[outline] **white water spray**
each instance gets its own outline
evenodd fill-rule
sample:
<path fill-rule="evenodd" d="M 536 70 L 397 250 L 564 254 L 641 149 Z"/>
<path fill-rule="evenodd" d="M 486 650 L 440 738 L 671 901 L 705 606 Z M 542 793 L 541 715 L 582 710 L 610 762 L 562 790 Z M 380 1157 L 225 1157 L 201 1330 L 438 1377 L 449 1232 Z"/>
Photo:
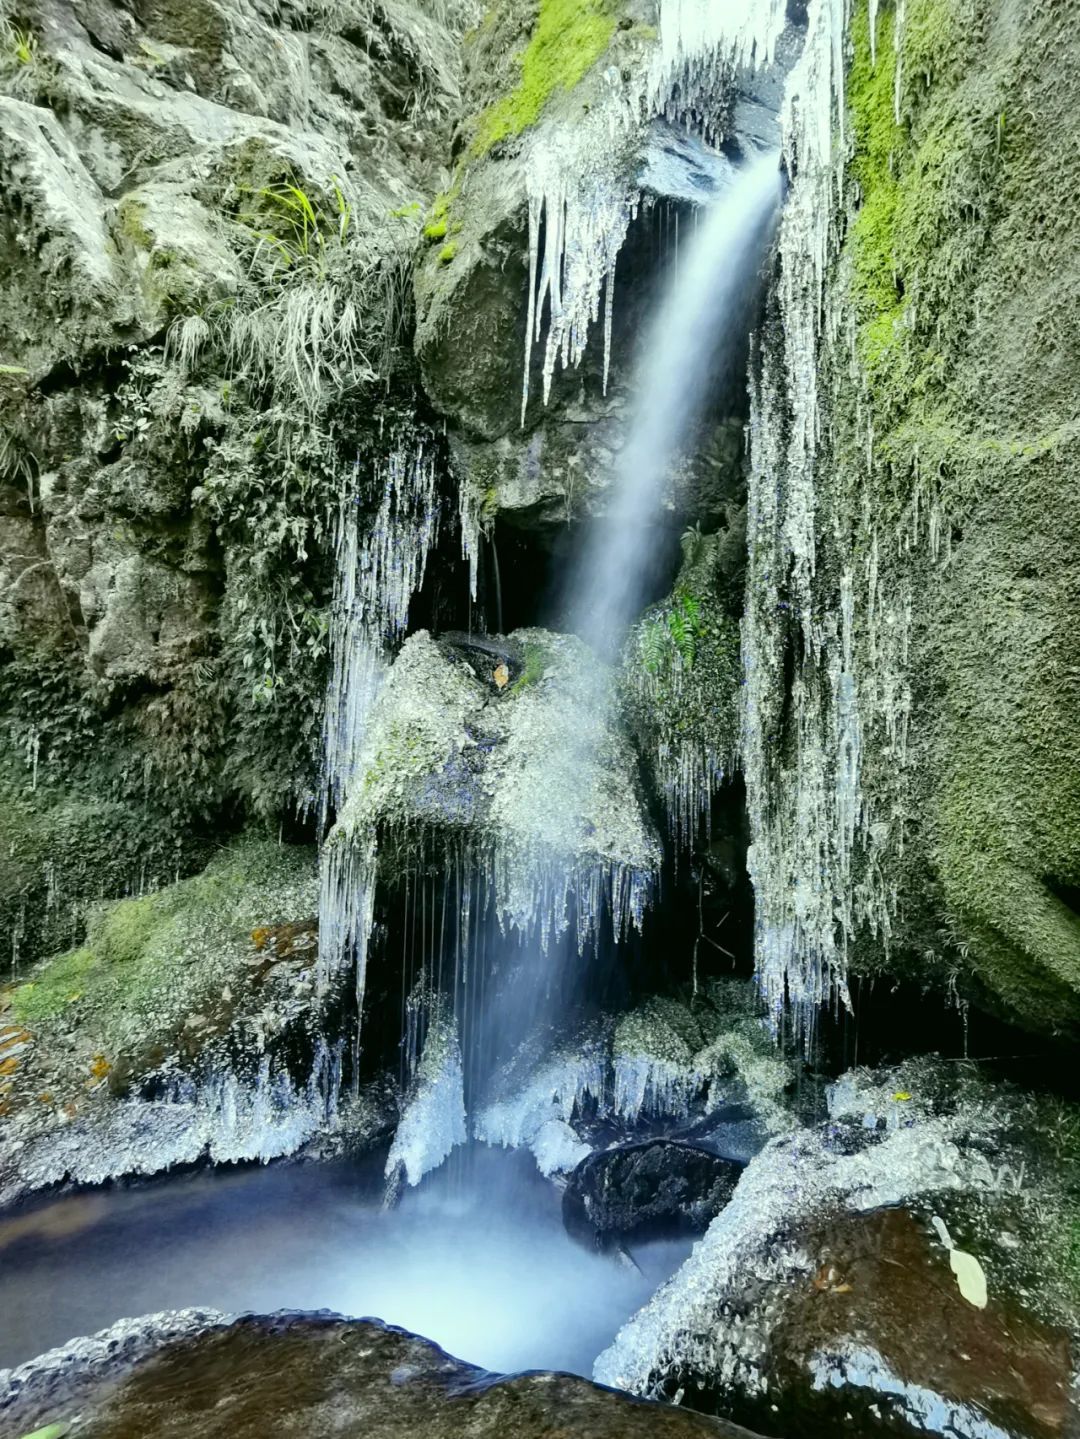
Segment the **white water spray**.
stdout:
<path fill-rule="evenodd" d="M 609 510 L 600 523 L 591 526 L 570 586 L 569 611 L 573 628 L 597 648 L 608 649 L 618 641 L 641 604 L 644 577 L 648 573 L 663 490 L 672 465 L 694 433 L 725 345 L 734 340 L 732 316 L 739 313 L 760 259 L 762 240 L 780 201 L 780 175 L 775 152 L 769 152 L 735 173 L 731 184 L 699 220 L 642 342 L 629 430 L 619 457 Z"/>

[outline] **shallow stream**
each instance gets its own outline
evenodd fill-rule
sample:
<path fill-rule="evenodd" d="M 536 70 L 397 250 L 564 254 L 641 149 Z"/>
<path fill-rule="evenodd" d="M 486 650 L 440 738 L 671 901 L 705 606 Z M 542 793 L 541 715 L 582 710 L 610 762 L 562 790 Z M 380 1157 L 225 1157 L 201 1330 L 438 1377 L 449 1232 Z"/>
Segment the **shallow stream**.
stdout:
<path fill-rule="evenodd" d="M 530 1155 L 479 1146 L 408 1191 L 396 1209 L 383 1209 L 381 1169 L 372 1162 L 332 1162 L 207 1171 L 51 1200 L 0 1221 L 0 1368 L 18 1364 L 74 1337 L 95 1332 L 121 1318 L 197 1305 L 229 1312 L 328 1309 L 352 1316 L 374 1316 L 431 1338 L 459 1358 L 502 1373 L 538 1367 L 591 1375 L 593 1361 L 622 1324 L 689 1253 L 689 1241 L 657 1241 L 633 1250 L 639 1269 L 584 1251 L 563 1230 L 558 1193 L 538 1175 Z"/>

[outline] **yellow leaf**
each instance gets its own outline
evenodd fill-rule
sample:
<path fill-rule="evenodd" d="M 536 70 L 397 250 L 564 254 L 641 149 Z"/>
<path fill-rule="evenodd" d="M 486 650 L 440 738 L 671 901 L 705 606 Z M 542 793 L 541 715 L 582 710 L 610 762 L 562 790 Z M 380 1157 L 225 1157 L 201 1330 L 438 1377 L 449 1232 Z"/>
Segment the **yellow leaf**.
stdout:
<path fill-rule="evenodd" d="M 904 1091 L 896 1091 L 893 1096 L 894 1101 L 903 1102 L 909 1101 L 912 1097 L 911 1093 Z"/>
<path fill-rule="evenodd" d="M 493 676 L 496 686 L 500 689 L 505 688 L 509 681 L 509 671 L 506 663 L 500 663 L 496 668 Z"/>

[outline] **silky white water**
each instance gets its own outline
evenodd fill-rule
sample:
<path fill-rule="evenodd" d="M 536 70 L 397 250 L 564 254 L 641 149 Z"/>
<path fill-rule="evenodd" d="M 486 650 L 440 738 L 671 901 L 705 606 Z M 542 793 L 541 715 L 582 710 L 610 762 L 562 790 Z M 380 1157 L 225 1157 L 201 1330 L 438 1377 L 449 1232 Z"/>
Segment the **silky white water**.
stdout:
<path fill-rule="evenodd" d="M 759 265 L 768 229 L 782 195 L 777 153 L 767 152 L 734 171 L 730 185 L 699 217 L 672 263 L 672 275 L 640 345 L 626 437 L 617 461 L 615 480 L 606 514 L 590 527 L 569 583 L 566 603 L 573 629 L 601 651 L 613 648 L 642 604 L 643 581 L 649 570 L 665 488 L 671 469 L 692 439 L 726 348 L 746 341 L 738 326 L 745 313 L 745 299 Z"/>

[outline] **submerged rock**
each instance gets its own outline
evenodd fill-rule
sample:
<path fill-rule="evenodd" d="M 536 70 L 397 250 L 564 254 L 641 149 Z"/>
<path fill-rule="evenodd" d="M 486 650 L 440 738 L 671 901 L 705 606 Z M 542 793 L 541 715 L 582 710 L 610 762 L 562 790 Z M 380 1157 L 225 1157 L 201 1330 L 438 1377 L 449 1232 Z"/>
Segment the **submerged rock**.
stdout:
<path fill-rule="evenodd" d="M 539 1372 L 501 1378 L 454 1359 L 429 1341 L 371 1320 L 349 1320 L 325 1314 L 248 1317 L 230 1322 L 222 1316 L 188 1312 L 123 1323 L 90 1339 L 78 1340 L 15 1371 L 0 1372 L 0 1425 L 13 1436 L 77 1416 L 77 1433 L 87 1439 L 304 1439 L 331 1433 L 345 1439 L 403 1439 L 421 1434 L 436 1439 L 526 1439 L 578 1434 L 595 1439 L 708 1439 L 752 1439 L 743 1428 L 680 1410 L 637 1402 L 570 1375 Z"/>
<path fill-rule="evenodd" d="M 571 1173 L 563 1197 L 563 1221 L 568 1233 L 591 1248 L 605 1249 L 622 1242 L 675 1232 L 702 1232 L 730 1199 L 742 1167 L 700 1146 L 664 1139 L 657 1139 L 589 1154 Z"/>

